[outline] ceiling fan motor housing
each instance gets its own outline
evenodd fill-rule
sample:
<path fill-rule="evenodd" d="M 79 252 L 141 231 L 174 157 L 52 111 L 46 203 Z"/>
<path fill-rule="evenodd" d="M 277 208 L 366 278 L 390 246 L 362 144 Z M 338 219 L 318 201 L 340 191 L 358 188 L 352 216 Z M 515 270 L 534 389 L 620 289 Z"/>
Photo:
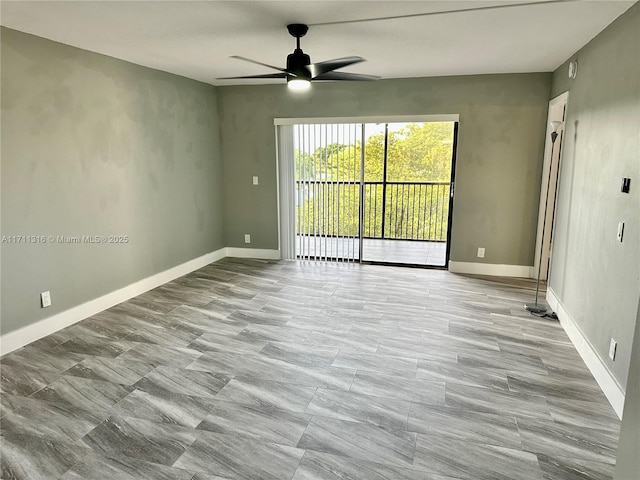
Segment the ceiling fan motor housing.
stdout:
<path fill-rule="evenodd" d="M 293 53 L 289 54 L 287 57 L 287 66 L 286 70 L 294 74 L 298 78 L 302 79 L 311 80 L 311 73 L 307 67 L 307 66 L 311 64 L 310 57 L 309 55 L 303 53 L 302 49 L 295 49 Z"/>

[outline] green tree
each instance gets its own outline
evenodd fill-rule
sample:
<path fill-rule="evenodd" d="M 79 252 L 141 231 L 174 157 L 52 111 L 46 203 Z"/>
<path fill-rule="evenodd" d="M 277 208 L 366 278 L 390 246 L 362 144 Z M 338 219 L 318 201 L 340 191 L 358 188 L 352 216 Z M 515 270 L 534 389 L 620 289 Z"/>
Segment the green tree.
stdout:
<path fill-rule="evenodd" d="M 365 236 L 377 238 L 382 237 L 382 203 L 386 193 L 384 238 L 414 238 L 445 241 L 447 231 L 449 188 L 453 142 L 453 124 L 449 122 L 410 123 L 399 128 L 390 128 L 387 137 L 387 181 L 412 183 L 408 185 L 387 184 L 385 193 L 382 185 L 370 182 L 383 182 L 384 166 L 385 135 L 383 131 L 368 135 L 364 148 L 364 198 L 365 202 L 364 223 Z M 314 235 L 357 236 L 359 221 L 360 177 L 362 146 L 359 140 L 350 145 L 335 143 L 318 147 L 312 154 L 296 151 L 297 179 L 311 181 L 300 185 L 297 216 L 298 232 Z"/>

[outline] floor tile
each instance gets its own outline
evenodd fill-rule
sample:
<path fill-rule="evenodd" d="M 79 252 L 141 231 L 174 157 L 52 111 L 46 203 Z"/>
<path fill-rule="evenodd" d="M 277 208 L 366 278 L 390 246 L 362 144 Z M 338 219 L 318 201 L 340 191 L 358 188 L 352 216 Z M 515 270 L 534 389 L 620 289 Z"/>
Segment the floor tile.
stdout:
<path fill-rule="evenodd" d="M 29 367 L 25 367 L 18 365 L 9 365 L 3 363 L 0 367 L 0 388 L 2 392 L 19 395 L 27 396 L 41 389 L 56 379 L 60 373 L 44 369 Z"/>
<path fill-rule="evenodd" d="M 544 396 L 473 386 L 453 384 L 447 384 L 445 390 L 445 405 L 499 415 L 507 415 L 522 418 L 530 417 L 535 418 L 551 419 L 549 406 Z"/>
<path fill-rule="evenodd" d="M 314 416 L 298 444 L 299 448 L 348 457 L 352 458 L 408 468 L 412 466 L 415 450 L 415 433 L 398 430 L 383 429 L 370 424 L 323 418 Z"/>
<path fill-rule="evenodd" d="M 482 349 L 496 351 L 501 350 L 496 335 L 464 335 L 453 333 L 427 332 L 425 331 L 422 337 L 422 343 L 433 348 L 458 349 L 456 348 L 475 349 Z"/>
<path fill-rule="evenodd" d="M 228 317 L 228 319 L 249 324 L 258 325 L 265 325 L 284 326 L 290 320 L 286 316 L 255 310 L 249 310 L 241 308 L 231 308 L 233 313 Z M 242 305 L 242 307 L 248 307 L 252 306 L 248 304 L 246 305 Z"/>
<path fill-rule="evenodd" d="M 523 450 L 546 455 L 581 459 L 598 462 L 615 463 L 618 433 L 590 428 L 562 425 L 547 421 L 524 419 L 518 419 L 518 428 L 522 441 Z"/>
<path fill-rule="evenodd" d="M 374 373 L 388 374 L 415 378 L 418 361 L 414 358 L 401 357 L 368 353 L 341 351 L 333 362 L 333 366 L 340 367 L 353 368 L 362 371 L 366 371 Z"/>
<path fill-rule="evenodd" d="M 571 398 L 549 398 L 548 396 L 547 400 L 553 421 L 557 423 L 582 427 L 593 428 L 612 431 L 617 435 L 620 430 L 620 421 L 610 404 L 605 400 L 591 400 Z"/>
<path fill-rule="evenodd" d="M 290 343 L 270 342 L 265 347 L 260 350 L 259 354 L 288 363 L 305 367 L 320 368 L 331 366 L 340 350 L 336 348 L 322 347 Z"/>
<path fill-rule="evenodd" d="M 286 325 L 251 324 L 246 327 L 238 334 L 238 338 L 246 341 L 267 342 L 271 341 L 284 342 L 292 342 L 299 343 L 303 342 L 310 334 L 309 330 L 296 328 L 292 326 Z"/>
<path fill-rule="evenodd" d="M 186 347 L 197 338 L 201 334 L 182 329 L 174 328 L 162 328 L 158 326 L 147 326 L 149 327 L 139 328 L 124 339 L 128 341 L 161 345 L 172 347 Z"/>
<path fill-rule="evenodd" d="M 427 435 L 443 436 L 463 441 L 518 449 L 522 448 L 515 417 L 482 413 L 444 406 L 425 405 L 418 403 L 412 403 L 408 419 L 408 430 Z"/>
<path fill-rule="evenodd" d="M 132 391 L 132 387 L 127 387 L 120 384 L 86 378 L 64 375 L 30 397 L 54 403 L 63 403 L 83 410 L 108 409 L 118 402 Z"/>
<path fill-rule="evenodd" d="M 150 393 L 136 389 L 110 409 L 111 414 L 119 416 L 140 418 L 156 422 L 195 428 L 206 416 L 210 409 L 210 401 L 202 397 L 192 397 L 175 393 L 163 392 Z"/>
<path fill-rule="evenodd" d="M 306 386 L 322 387 L 336 389 L 347 390 L 352 383 L 355 369 L 334 367 L 314 368 L 291 364 L 257 354 L 243 354 L 224 352 L 207 352 L 187 367 L 188 369 L 248 377 Z"/>
<path fill-rule="evenodd" d="M 3 430 L 0 434 L 0 457 L 1 475 L 2 479 L 23 480 L 49 480 L 60 477 L 66 471 L 89 453 L 89 449 L 81 447 L 71 441 L 55 440 L 22 434 L 11 431 Z"/>
<path fill-rule="evenodd" d="M 548 372 L 542 360 L 539 356 L 533 356 L 516 354 L 505 352 L 497 352 L 481 350 L 465 350 L 458 353 L 457 358 L 460 365 L 478 368 L 498 369 L 546 375 Z"/>
<path fill-rule="evenodd" d="M 373 338 L 360 335 L 357 335 L 312 330 L 308 335 L 303 343 L 317 346 L 338 348 L 342 350 L 348 350 L 375 353 L 378 347 L 379 341 L 377 338 Z"/>
<path fill-rule="evenodd" d="M 292 477 L 299 463 L 304 451 L 293 447 L 270 443 L 265 443 L 239 436 L 202 432 L 198 438 L 174 464 L 175 467 L 236 479 L 274 480 L 287 479 Z"/>
<path fill-rule="evenodd" d="M 378 463 L 358 460 L 342 456 L 333 455 L 311 451 L 306 451 L 292 480 L 438 480 L 435 476 L 420 471 Z M 440 476 L 439 480 L 447 480 Z"/>
<path fill-rule="evenodd" d="M 253 352 L 259 352 L 268 342 L 265 340 L 257 340 L 244 337 L 209 333 L 205 333 L 189 344 L 188 348 L 202 352 L 227 352 L 232 353 Z"/>
<path fill-rule="evenodd" d="M 476 444 L 446 437 L 418 434 L 414 467 L 421 470 L 462 479 L 475 480 L 539 480 L 543 478 L 535 455 L 521 450 L 487 445 Z"/>
<path fill-rule="evenodd" d="M 99 380 L 126 385 L 132 385 L 153 369 L 153 365 L 135 361 L 131 361 L 101 357 L 89 357 L 63 373 L 65 375 L 75 376 L 92 379 Z"/>
<path fill-rule="evenodd" d="M 537 454 L 538 462 L 543 473 L 543 477 L 547 480 L 612 480 L 614 477 L 615 465 L 611 463 L 587 461 L 580 459 L 575 459 L 563 457 L 556 457 Z"/>
<path fill-rule="evenodd" d="M 420 336 L 410 341 L 389 339 L 385 338 L 381 339 L 377 348 L 376 353 L 384 355 L 401 356 L 409 356 L 413 358 L 424 360 L 453 363 L 457 363 L 457 357 L 455 349 L 450 349 L 438 347 L 434 349 L 433 345 L 422 343 L 420 341 Z"/>
<path fill-rule="evenodd" d="M 79 439 L 103 421 L 108 415 L 107 410 L 82 410 L 74 406 L 66 404 L 51 403 L 30 398 L 14 397 L 16 403 L 0 420 L 1 431 L 10 431 L 38 437 L 66 442 L 73 442 Z"/>
<path fill-rule="evenodd" d="M 368 395 L 400 399 L 428 404 L 444 404 L 445 400 L 445 383 L 416 378 L 408 378 L 389 375 L 383 375 L 358 371 L 355 375 L 353 382 L 350 388 L 351 392 Z"/>
<path fill-rule="evenodd" d="M 88 355 L 114 358 L 136 345 L 135 342 L 129 342 L 122 340 L 113 340 L 97 335 L 84 335 L 78 336 L 60 344 L 58 348 L 65 351 L 82 355 Z"/>
<path fill-rule="evenodd" d="M 164 365 L 181 368 L 183 368 L 190 364 L 202 355 L 200 351 L 188 348 L 164 346 L 151 344 L 140 344 L 116 357 L 120 360 L 125 361 L 143 362 L 153 366 Z"/>
<path fill-rule="evenodd" d="M 109 456 L 129 456 L 136 459 L 171 466 L 198 437 L 198 432 L 192 429 L 127 417 L 111 416 L 82 438 L 82 442 L 97 453 Z"/>
<path fill-rule="evenodd" d="M 232 377 L 228 375 L 200 371 L 169 367 L 160 365 L 134 384 L 134 387 L 146 392 L 156 394 L 163 394 L 163 392 L 175 393 L 193 396 L 212 398 L 227 384 Z"/>
<path fill-rule="evenodd" d="M 266 407 L 237 405 L 233 403 L 224 401 L 216 401 L 211 404 L 210 414 L 197 426 L 197 430 L 248 437 L 267 442 L 277 443 L 283 445 L 296 446 L 311 418 L 311 415 L 297 413 Z"/>
<path fill-rule="evenodd" d="M 507 372 L 503 370 L 473 367 L 450 363 L 419 360 L 418 364 L 416 377 L 434 381 L 444 381 L 447 385 L 456 384 L 485 387 L 507 391 L 509 387 L 507 380 Z"/>
<path fill-rule="evenodd" d="M 271 408 L 295 412 L 304 412 L 315 393 L 317 387 L 310 387 L 278 382 L 239 377 L 235 377 L 221 389 L 216 396 L 217 400 L 233 402 L 243 405 Z"/>
<path fill-rule="evenodd" d="M 77 463 L 62 476 L 60 480 L 135 480 L 142 479 L 165 480 L 192 480 L 193 472 L 155 463 L 140 460 L 120 455 L 111 457 L 93 453 L 84 457 L 81 461 Z"/>
<path fill-rule="evenodd" d="M 392 398 L 364 395 L 356 393 L 318 388 L 305 412 L 309 414 L 345 420 L 349 420 L 369 423 L 381 427 L 386 427 L 399 430 L 406 430 L 410 405 L 408 401 Z"/>
<path fill-rule="evenodd" d="M 27 346 L 3 356 L 2 361 L 2 366 L 12 366 L 36 370 L 43 372 L 60 373 L 77 364 L 83 360 L 84 356 L 74 353 L 66 351 L 58 345 L 50 349 L 38 348 L 28 345 Z"/>
<path fill-rule="evenodd" d="M 573 380 L 546 375 L 517 372 L 508 372 L 509 389 L 512 391 L 530 393 L 560 398 L 587 398 L 591 397 L 598 398 L 602 393 L 598 388 L 596 383 L 590 384 L 577 380 Z"/>

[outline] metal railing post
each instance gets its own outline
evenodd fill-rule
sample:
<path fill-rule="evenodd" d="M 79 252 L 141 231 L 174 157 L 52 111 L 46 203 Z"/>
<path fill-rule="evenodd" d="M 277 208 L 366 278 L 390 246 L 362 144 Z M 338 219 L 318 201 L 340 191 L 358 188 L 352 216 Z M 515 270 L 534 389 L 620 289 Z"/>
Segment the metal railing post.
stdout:
<path fill-rule="evenodd" d="M 383 159 L 382 200 L 382 215 L 381 234 L 381 238 L 384 239 L 385 237 L 386 207 L 386 189 L 387 183 L 388 145 L 388 124 L 385 124 L 384 148 Z"/>

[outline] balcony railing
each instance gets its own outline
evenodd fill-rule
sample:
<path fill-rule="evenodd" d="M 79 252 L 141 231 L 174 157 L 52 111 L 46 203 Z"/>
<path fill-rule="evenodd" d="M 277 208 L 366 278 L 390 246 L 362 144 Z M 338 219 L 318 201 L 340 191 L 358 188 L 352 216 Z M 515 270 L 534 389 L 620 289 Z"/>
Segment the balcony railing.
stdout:
<path fill-rule="evenodd" d="M 361 186 L 359 182 L 339 182 L 322 180 L 296 181 L 298 196 L 296 215 L 297 230 L 298 235 L 341 236 L 358 236 L 360 199 L 361 192 L 364 204 L 363 221 L 363 234 L 364 238 L 434 241 L 446 241 L 447 236 L 451 187 L 450 182 L 366 182 Z"/>

